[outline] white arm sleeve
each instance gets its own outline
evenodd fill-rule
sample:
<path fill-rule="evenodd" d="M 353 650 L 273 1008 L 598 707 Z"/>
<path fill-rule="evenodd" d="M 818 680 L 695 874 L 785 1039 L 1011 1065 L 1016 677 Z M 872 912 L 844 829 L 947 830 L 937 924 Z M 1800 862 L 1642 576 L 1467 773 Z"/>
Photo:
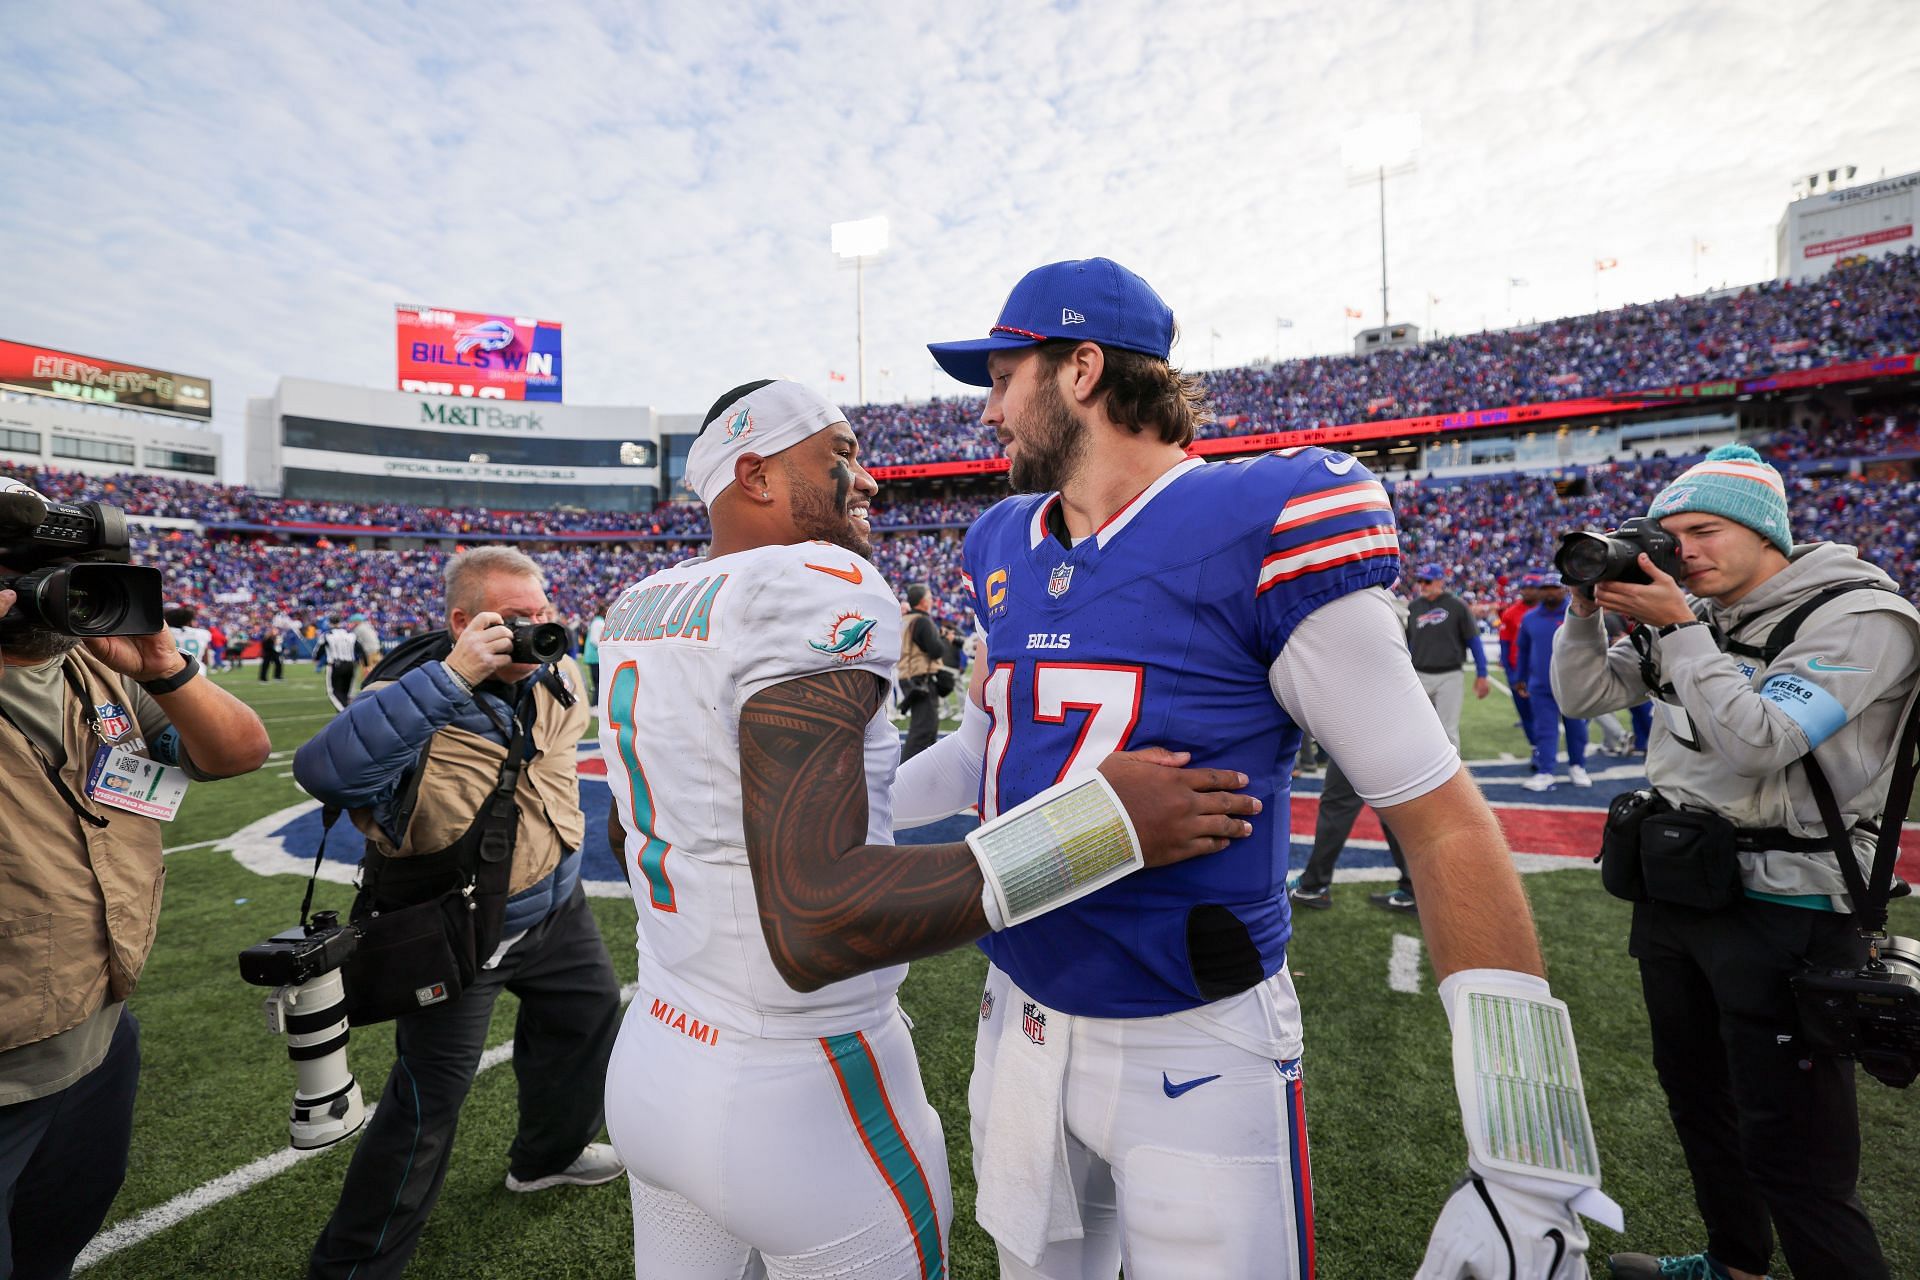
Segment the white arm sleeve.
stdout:
<path fill-rule="evenodd" d="M 893 792 L 893 819 L 896 832 L 939 820 L 972 806 L 978 798 L 990 721 L 988 714 L 967 698 L 959 729 L 902 763 L 895 777 Z"/>
<path fill-rule="evenodd" d="M 1346 594 L 1316 609 L 1295 628 L 1269 672 L 1270 689 L 1292 718 L 1324 746 L 1363 800 L 1378 809 L 1410 801 L 1438 788 L 1458 772 L 1461 762 L 1413 668 L 1399 617 L 1384 587 Z"/>

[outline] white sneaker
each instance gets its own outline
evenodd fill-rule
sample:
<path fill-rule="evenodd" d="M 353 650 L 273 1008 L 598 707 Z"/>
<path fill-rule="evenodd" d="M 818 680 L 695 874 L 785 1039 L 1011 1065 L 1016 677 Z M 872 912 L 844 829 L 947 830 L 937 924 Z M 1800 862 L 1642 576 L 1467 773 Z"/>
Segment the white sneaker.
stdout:
<path fill-rule="evenodd" d="M 610 1144 L 594 1143 L 584 1148 L 566 1169 L 549 1176 L 522 1181 L 509 1170 L 505 1184 L 508 1190 L 516 1192 L 535 1192 L 561 1185 L 593 1186 L 609 1182 L 625 1172 L 624 1163 Z"/>
<path fill-rule="evenodd" d="M 1585 788 L 1593 786 L 1592 781 L 1587 771 L 1581 766 L 1571 766 L 1569 772 L 1571 782 L 1573 786 Z"/>
<path fill-rule="evenodd" d="M 1524 789 L 1535 792 L 1543 792 L 1549 790 L 1556 782 L 1555 774 L 1542 772 L 1534 775 L 1521 784 Z"/>

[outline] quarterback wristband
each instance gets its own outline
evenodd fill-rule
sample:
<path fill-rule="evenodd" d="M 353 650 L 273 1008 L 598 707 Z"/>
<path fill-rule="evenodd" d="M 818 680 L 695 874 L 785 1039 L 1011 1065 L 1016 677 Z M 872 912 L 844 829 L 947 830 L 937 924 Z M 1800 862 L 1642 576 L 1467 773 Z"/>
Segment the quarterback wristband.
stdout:
<path fill-rule="evenodd" d="M 1086 895 L 1145 865 L 1139 839 L 1115 791 L 1098 772 L 1053 786 L 969 833 L 965 838 L 979 864 L 1001 925 L 1013 926 Z"/>
<path fill-rule="evenodd" d="M 1472 1162 L 1483 1172 L 1518 1174 L 1583 1187 L 1599 1187 L 1600 1167 L 1566 1004 L 1552 997 L 1543 979 L 1504 970 L 1481 969 L 1452 974 L 1442 983 L 1442 994 L 1452 1025 L 1455 1081 Z"/>
<path fill-rule="evenodd" d="M 201 671 L 201 666 L 196 657 L 185 654 L 185 665 L 178 671 L 169 676 L 147 681 L 138 682 L 141 688 L 151 695 L 165 695 L 176 691 L 194 678 Z"/>

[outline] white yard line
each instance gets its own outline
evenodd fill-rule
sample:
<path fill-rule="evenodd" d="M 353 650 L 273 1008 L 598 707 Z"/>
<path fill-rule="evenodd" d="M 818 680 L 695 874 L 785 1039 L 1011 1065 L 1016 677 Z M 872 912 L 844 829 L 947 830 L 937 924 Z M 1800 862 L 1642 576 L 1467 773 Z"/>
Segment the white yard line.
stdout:
<path fill-rule="evenodd" d="M 221 843 L 216 839 L 210 839 L 180 845 L 163 848 L 162 853 L 166 855 L 208 847 Z"/>
<path fill-rule="evenodd" d="M 110 1256 L 142 1242 L 192 1216 L 233 1197 L 306 1160 L 334 1150 L 350 1147 L 350 1141 L 314 1150 L 302 1151 L 286 1148 L 212 1180 L 122 1222 L 96 1236 L 80 1254 L 73 1269 L 80 1272 Z M 484 1072 L 511 1059 L 513 1051 L 511 1039 L 483 1053 L 477 1072 Z M 622 1005 L 632 1000 L 638 986 L 630 984 L 621 990 Z M 377 1107 L 368 1107 L 369 1121 Z"/>
<path fill-rule="evenodd" d="M 1422 942 L 1417 935 L 1396 932 L 1393 938 L 1388 970 L 1388 985 L 1393 991 L 1417 995 L 1421 988 L 1421 964 Z"/>

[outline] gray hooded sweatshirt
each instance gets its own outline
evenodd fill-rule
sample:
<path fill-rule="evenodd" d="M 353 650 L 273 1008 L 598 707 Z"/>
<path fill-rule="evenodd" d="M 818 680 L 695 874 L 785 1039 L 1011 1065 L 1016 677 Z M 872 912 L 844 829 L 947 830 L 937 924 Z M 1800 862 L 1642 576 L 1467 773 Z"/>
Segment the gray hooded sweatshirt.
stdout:
<path fill-rule="evenodd" d="M 1707 627 L 1687 627 L 1653 642 L 1661 683 L 1672 682 L 1676 704 L 1656 700 L 1646 776 L 1661 796 L 1678 807 L 1716 812 L 1741 828 L 1784 828 L 1795 836 L 1821 838 L 1826 830 L 1804 768 L 1789 765 L 1813 748 L 1849 826 L 1880 816 L 1888 791 L 1898 733 L 1920 680 L 1920 611 L 1892 591 L 1854 591 L 1825 605 L 1802 623 L 1793 642 L 1762 670 L 1750 659 L 1721 652 Z M 1859 558 L 1854 546 L 1816 542 L 1795 547 L 1788 566 L 1730 607 L 1690 597 L 1693 613 L 1742 643 L 1761 647 L 1779 622 L 1808 597 L 1831 586 L 1860 582 L 1894 585 L 1883 571 Z M 1648 697 L 1637 652 L 1626 638 L 1609 647 L 1601 615 L 1579 618 L 1570 610 L 1555 639 L 1551 685 L 1564 715 L 1584 718 L 1637 704 Z M 1744 885 L 1751 892 L 1790 897 L 1831 894 L 1837 909 L 1849 902 L 1841 873 L 1831 853 L 1770 850 L 1739 853 Z M 1856 829 L 1852 846 L 1864 873 L 1871 861 L 1874 837 Z"/>

